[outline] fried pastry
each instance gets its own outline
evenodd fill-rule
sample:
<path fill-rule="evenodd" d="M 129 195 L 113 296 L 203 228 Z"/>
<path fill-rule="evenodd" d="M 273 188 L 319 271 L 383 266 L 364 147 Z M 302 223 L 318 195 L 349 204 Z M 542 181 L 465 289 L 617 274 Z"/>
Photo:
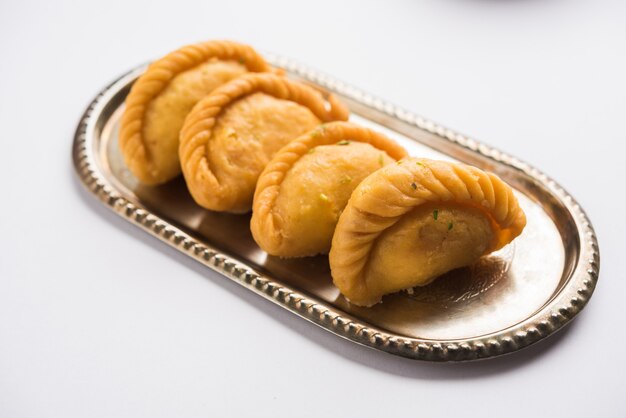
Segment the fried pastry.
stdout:
<path fill-rule="evenodd" d="M 323 122 L 348 119 L 348 109 L 331 94 L 326 101 L 321 93 L 301 83 L 269 73 L 257 74 L 250 73 L 242 76 L 218 88 L 198 103 L 186 119 L 181 134 L 179 153 L 183 172 L 188 188 L 194 199 L 199 205 L 211 210 L 241 213 L 251 210 L 253 196 L 258 177 L 274 154 L 288 142 Z"/>
<path fill-rule="evenodd" d="M 505 246 L 521 233 L 526 223 L 526 218 L 511 188 L 495 175 L 470 166 L 424 159 L 408 158 L 377 171 L 368 177 L 356 188 L 339 220 L 334 234 L 329 258 L 333 281 L 345 297 L 356 305 L 369 306 L 379 302 L 383 295 L 409 288 L 425 285 L 447 271 L 474 263 L 482 256 Z"/>
<path fill-rule="evenodd" d="M 372 130 L 347 122 L 332 122 L 323 125 L 290 142 L 277 153 L 259 177 L 253 203 L 253 215 L 251 221 L 251 230 L 254 238 L 261 248 L 272 255 L 284 257 L 302 257 L 328 252 L 337 220 L 355 187 L 367 176 L 382 167 L 406 156 L 406 151 L 391 139 Z"/>
<path fill-rule="evenodd" d="M 179 175 L 181 171 L 178 154 L 179 134 L 185 118 L 197 102 L 220 85 L 249 71 L 256 72 L 264 72 L 273 70 L 254 49 L 246 45 L 228 41 L 211 41 L 183 47 L 151 64 L 144 74 L 135 82 L 126 100 L 126 109 L 122 118 L 119 138 L 120 148 L 129 169 L 142 183 L 152 185 L 164 183 Z"/>

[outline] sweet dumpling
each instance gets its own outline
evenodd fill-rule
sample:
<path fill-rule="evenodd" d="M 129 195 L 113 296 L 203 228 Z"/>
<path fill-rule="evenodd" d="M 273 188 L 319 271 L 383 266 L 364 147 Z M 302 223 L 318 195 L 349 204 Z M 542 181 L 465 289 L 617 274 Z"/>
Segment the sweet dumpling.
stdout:
<path fill-rule="evenodd" d="M 321 126 L 292 141 L 279 151 L 269 163 L 259 178 L 253 202 L 253 215 L 251 221 L 251 229 L 254 238 L 261 248 L 270 254 L 283 257 L 303 257 L 328 252 L 337 220 L 355 187 L 367 176 L 382 167 L 406 156 L 406 151 L 392 140 L 381 134 L 348 122 L 332 122 Z"/>
<path fill-rule="evenodd" d="M 329 258 L 333 281 L 345 297 L 356 305 L 369 306 L 379 302 L 383 295 L 414 287 L 428 284 L 438 276 L 450 270 L 474 263 L 482 256 L 505 246 L 521 233 L 526 223 L 526 218 L 511 188 L 495 175 L 470 166 L 424 159 L 409 158 L 377 171 L 368 177 L 356 188 L 339 220 L 334 234 Z"/>
<path fill-rule="evenodd" d="M 301 83 L 269 73 L 257 74 L 250 73 L 242 76 L 218 88 L 196 105 L 185 121 L 181 136 L 179 152 L 183 173 L 190 193 L 199 205 L 210 210 L 240 213 L 251 210 L 254 191 L 259 175 L 276 152 L 290 141 L 323 122 L 348 119 L 348 109 L 331 95 L 326 101 L 321 93 Z"/>
<path fill-rule="evenodd" d="M 135 82 L 126 100 L 126 109 L 122 118 L 120 132 L 120 148 L 129 169 L 142 183 L 152 185 L 164 183 L 179 175 L 181 171 L 178 155 L 179 135 L 185 118 L 198 101 L 220 85 L 249 71 L 264 72 L 273 70 L 262 57 L 249 46 L 227 41 L 210 41 L 184 47 L 171 53 L 150 65 L 146 72 Z"/>

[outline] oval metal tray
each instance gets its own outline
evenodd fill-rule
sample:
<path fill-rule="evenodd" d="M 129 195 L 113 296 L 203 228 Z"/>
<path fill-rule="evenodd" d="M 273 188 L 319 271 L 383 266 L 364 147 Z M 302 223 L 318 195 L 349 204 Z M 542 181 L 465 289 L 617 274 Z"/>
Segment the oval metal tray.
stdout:
<path fill-rule="evenodd" d="M 383 303 L 370 308 L 360 308 L 349 304 L 332 284 L 326 257 L 284 260 L 269 256 L 256 246 L 249 231 L 249 216 L 209 212 L 195 205 L 180 178 L 161 187 L 141 186 L 125 167 L 118 149 L 117 134 L 124 100 L 133 82 L 147 67 L 142 66 L 121 77 L 97 95 L 81 118 L 73 143 L 73 160 L 80 179 L 99 200 L 118 214 L 166 243 L 261 296 L 339 336 L 369 347 L 409 358 L 434 361 L 461 361 L 487 358 L 512 352 L 545 338 L 568 323 L 588 303 L 598 279 L 599 255 L 595 234 L 586 215 L 574 199 L 551 179 L 526 163 L 376 98 L 322 74 L 282 58 L 268 57 L 273 64 L 286 70 L 288 76 L 337 94 L 351 108 L 352 120 L 386 133 L 404 145 L 412 155 L 465 162 L 496 173 L 512 185 L 528 218 L 527 228 L 515 242 L 471 267 L 453 271 L 426 287 L 385 297 Z"/>

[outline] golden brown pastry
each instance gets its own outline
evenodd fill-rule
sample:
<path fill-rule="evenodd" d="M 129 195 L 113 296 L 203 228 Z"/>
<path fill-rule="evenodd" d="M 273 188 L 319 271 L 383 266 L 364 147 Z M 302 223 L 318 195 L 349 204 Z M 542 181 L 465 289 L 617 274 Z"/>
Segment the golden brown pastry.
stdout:
<path fill-rule="evenodd" d="M 333 281 L 344 296 L 356 305 L 369 306 L 379 302 L 383 295 L 412 287 L 425 285 L 447 271 L 473 263 L 483 255 L 499 249 L 510 242 L 521 233 L 526 223 L 526 218 L 511 188 L 495 175 L 467 165 L 422 159 L 408 158 L 377 171 L 365 179 L 354 191 L 336 227 L 330 253 L 330 264 Z"/>
<path fill-rule="evenodd" d="M 164 183 L 179 175 L 181 170 L 178 155 L 179 135 L 184 119 L 198 101 L 220 85 L 249 71 L 258 72 L 270 71 L 271 67 L 249 46 L 228 41 L 211 41 L 183 47 L 151 64 L 144 74 L 135 82 L 126 100 L 126 109 L 122 118 L 119 138 L 120 148 L 126 163 L 132 173 L 143 183 L 153 185 Z"/>
<path fill-rule="evenodd" d="M 331 95 L 326 102 L 321 93 L 303 84 L 272 74 L 246 74 L 218 88 L 196 105 L 185 121 L 181 136 L 179 152 L 183 172 L 188 188 L 196 202 L 207 209 L 239 213 L 250 211 L 256 183 L 261 172 L 274 154 L 288 142 L 323 122 L 348 119 L 348 109 Z"/>
<path fill-rule="evenodd" d="M 261 248 L 270 254 L 283 257 L 303 257 L 328 252 L 337 220 L 355 187 L 367 176 L 382 167 L 406 156 L 406 151 L 395 142 L 383 135 L 369 129 L 347 122 L 333 122 L 323 125 L 290 142 L 277 153 L 259 177 L 253 203 L 253 215 L 251 221 L 251 229 L 254 238 Z"/>

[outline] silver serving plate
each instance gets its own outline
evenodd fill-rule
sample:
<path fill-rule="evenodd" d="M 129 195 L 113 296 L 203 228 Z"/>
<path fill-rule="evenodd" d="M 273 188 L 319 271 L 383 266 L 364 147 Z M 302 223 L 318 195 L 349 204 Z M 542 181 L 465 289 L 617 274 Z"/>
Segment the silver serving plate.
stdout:
<path fill-rule="evenodd" d="M 569 322 L 589 301 L 598 279 L 599 253 L 594 230 L 582 209 L 566 191 L 538 170 L 519 160 L 376 98 L 313 70 L 280 58 L 270 57 L 273 64 L 286 70 L 287 75 L 338 95 L 352 110 L 352 120 L 386 133 L 406 147 L 411 155 L 465 162 L 496 173 L 513 186 L 528 219 L 526 230 L 515 242 L 471 267 L 452 271 L 428 286 L 384 297 L 383 303 L 368 309 L 350 305 L 332 284 L 327 257 L 284 260 L 267 255 L 256 246 L 249 230 L 250 216 L 210 212 L 195 205 L 181 178 L 159 187 L 141 186 L 125 167 L 118 148 L 118 130 L 125 99 L 132 84 L 146 67 L 135 69 L 105 88 L 91 103 L 79 123 L 73 145 L 73 160 L 80 179 L 99 200 L 119 215 L 192 258 L 261 296 L 339 336 L 369 347 L 409 358 L 434 361 L 461 361 L 488 358 L 516 351 L 549 336 Z"/>

